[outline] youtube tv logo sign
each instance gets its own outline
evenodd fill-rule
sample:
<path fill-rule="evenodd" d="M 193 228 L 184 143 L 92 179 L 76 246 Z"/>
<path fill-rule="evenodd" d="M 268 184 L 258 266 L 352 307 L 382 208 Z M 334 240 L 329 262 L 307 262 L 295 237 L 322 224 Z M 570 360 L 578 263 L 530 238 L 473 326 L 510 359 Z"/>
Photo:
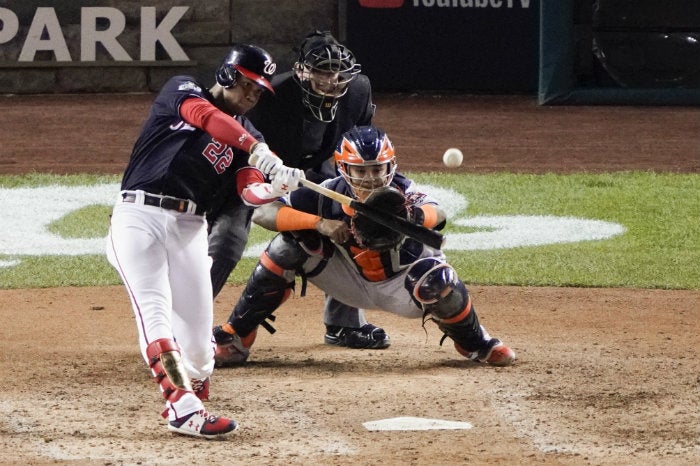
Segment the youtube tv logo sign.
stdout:
<path fill-rule="evenodd" d="M 399 8 L 404 5 L 404 0 L 359 0 L 360 6 L 366 8 Z"/>

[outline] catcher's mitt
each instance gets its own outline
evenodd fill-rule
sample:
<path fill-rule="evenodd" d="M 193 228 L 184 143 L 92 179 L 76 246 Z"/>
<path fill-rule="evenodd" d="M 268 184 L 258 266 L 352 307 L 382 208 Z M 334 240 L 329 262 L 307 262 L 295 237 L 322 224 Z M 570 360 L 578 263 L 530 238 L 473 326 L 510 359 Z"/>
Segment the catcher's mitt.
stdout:
<path fill-rule="evenodd" d="M 401 243 L 405 236 L 401 233 L 384 226 L 357 212 L 353 217 L 351 223 L 351 230 L 358 244 L 363 247 L 375 250 L 387 250 L 392 249 Z M 364 202 L 364 204 L 391 215 L 396 215 L 406 219 L 408 215 L 405 196 L 397 189 L 390 187 L 383 187 L 373 191 Z"/>

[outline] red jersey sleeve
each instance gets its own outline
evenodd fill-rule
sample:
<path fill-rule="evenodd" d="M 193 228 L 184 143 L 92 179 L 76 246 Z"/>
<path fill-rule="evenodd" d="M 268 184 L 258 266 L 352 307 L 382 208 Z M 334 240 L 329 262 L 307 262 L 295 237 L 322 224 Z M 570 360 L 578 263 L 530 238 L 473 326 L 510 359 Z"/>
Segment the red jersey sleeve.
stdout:
<path fill-rule="evenodd" d="M 180 107 L 180 116 L 189 124 L 205 131 L 218 141 L 230 146 L 235 147 L 250 152 L 251 148 L 257 141 L 241 124 L 232 117 L 217 108 L 210 102 L 202 98 L 196 97 L 184 99 Z"/>

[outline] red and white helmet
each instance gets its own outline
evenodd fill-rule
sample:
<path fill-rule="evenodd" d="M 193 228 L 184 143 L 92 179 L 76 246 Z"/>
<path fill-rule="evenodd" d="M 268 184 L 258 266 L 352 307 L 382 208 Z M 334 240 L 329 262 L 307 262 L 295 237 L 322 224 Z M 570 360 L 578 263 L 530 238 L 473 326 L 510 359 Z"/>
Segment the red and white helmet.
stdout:
<path fill-rule="evenodd" d="M 223 87 L 228 88 L 235 86 L 237 76 L 239 73 L 249 79 L 273 93 L 275 93 L 270 81 L 276 70 L 276 65 L 268 52 L 261 48 L 253 45 L 243 44 L 236 44 L 230 50 L 222 64 L 218 69 L 216 73 L 216 82 Z"/>

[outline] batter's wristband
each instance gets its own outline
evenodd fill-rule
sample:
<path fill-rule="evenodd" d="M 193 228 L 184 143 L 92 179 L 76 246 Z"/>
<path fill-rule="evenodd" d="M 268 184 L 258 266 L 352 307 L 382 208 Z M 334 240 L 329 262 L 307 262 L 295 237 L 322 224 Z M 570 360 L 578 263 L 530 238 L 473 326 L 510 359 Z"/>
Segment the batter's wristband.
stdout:
<path fill-rule="evenodd" d="M 423 217 L 422 226 L 429 228 L 434 228 L 438 223 L 438 215 L 437 211 L 434 206 L 429 204 L 423 205 L 418 207 L 423 213 Z"/>
<path fill-rule="evenodd" d="M 284 231 L 311 230 L 315 229 L 317 224 L 322 219 L 319 216 L 299 211 L 288 206 L 284 206 L 279 209 L 276 218 L 276 227 L 277 231 Z"/>

